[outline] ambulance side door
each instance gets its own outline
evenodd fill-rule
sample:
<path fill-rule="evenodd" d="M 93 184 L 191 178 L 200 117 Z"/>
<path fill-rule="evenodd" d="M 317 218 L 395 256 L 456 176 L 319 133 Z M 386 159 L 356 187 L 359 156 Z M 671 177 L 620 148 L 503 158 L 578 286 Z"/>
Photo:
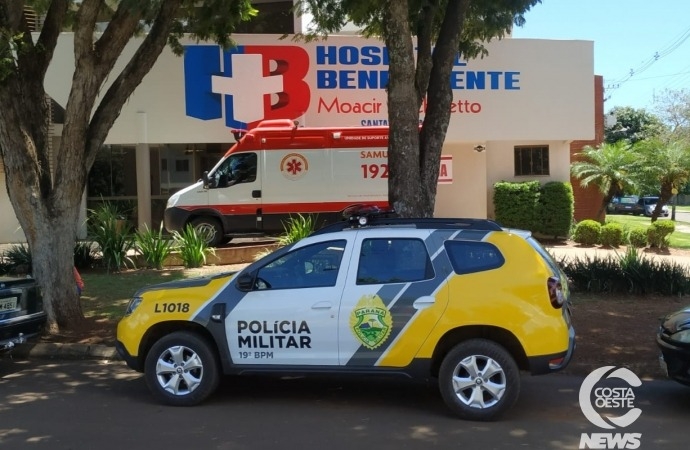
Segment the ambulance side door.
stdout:
<path fill-rule="evenodd" d="M 318 240 L 311 239 L 309 243 L 298 246 L 251 272 L 253 287 L 230 313 L 226 323 L 230 351 L 233 362 L 239 365 L 338 365 L 338 311 L 346 276 L 346 271 L 353 245 L 345 239 L 324 236 Z"/>
<path fill-rule="evenodd" d="M 226 223 L 225 230 L 240 231 L 253 231 L 261 227 L 257 222 L 257 213 L 262 207 L 261 191 L 262 187 L 262 179 L 260 167 L 260 159 L 263 153 L 258 151 L 256 152 L 244 152 L 231 154 L 218 165 L 210 175 L 209 205 L 221 213 Z"/>

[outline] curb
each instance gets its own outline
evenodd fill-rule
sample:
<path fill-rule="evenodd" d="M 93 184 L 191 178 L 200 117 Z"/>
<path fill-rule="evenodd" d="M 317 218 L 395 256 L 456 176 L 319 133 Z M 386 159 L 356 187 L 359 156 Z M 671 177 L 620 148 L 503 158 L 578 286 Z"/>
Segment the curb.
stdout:
<path fill-rule="evenodd" d="M 115 349 L 115 348 L 103 345 L 81 344 L 43 343 L 27 343 L 16 346 L 10 353 L 11 357 L 38 359 L 86 360 L 121 360 Z"/>

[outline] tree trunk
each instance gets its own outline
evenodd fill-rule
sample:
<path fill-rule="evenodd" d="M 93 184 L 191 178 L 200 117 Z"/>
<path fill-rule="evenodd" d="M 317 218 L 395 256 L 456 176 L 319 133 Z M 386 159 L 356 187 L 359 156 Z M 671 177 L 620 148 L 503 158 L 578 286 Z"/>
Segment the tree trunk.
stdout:
<path fill-rule="evenodd" d="M 438 38 L 434 46 L 429 70 L 428 48 L 419 48 L 420 57 L 415 70 L 414 48 L 408 21 L 408 2 L 400 0 L 391 0 L 386 9 L 386 43 L 389 54 L 389 69 L 388 104 L 390 132 L 389 151 L 389 202 L 401 217 L 433 217 L 441 154 L 450 118 L 450 107 L 453 97 L 449 81 L 453 63 L 458 52 L 461 29 L 468 2 L 464 0 L 448 2 Z M 425 117 L 420 130 L 420 103 L 425 95 L 424 109 Z M 423 33 L 419 45 L 431 45 L 431 40 Z"/>
<path fill-rule="evenodd" d="M 84 318 L 73 274 L 74 256 L 74 225 L 77 221 L 77 217 L 71 218 L 72 214 L 62 214 L 51 219 L 34 216 L 36 232 L 29 244 L 32 254 L 32 262 L 33 276 L 41 282 L 45 308 L 50 319 L 49 324 L 51 331 L 78 327 Z"/>
<path fill-rule="evenodd" d="M 419 114 L 415 83 L 415 68 L 413 43 L 409 26 L 407 1 L 392 0 L 387 9 L 387 22 L 386 43 L 389 54 L 388 108 L 390 133 L 388 150 L 389 176 L 388 182 L 390 203 L 398 214 L 403 217 L 417 217 L 426 210 L 425 198 L 420 188 L 421 182 L 419 147 Z"/>
<path fill-rule="evenodd" d="M 21 18 L 23 1 L 0 6 L 0 28 L 10 30 L 0 36 L 0 141 L 9 198 L 28 242 L 32 257 L 33 274 L 42 290 L 44 305 L 51 330 L 77 327 L 83 318 L 73 274 L 74 250 L 81 200 L 86 184 L 86 177 L 101 146 L 125 102 L 154 64 L 166 44 L 182 0 L 155 1 L 142 9 L 141 4 L 120 2 L 104 33 L 94 41 L 94 32 L 102 1 L 82 2 L 76 17 L 74 39 L 75 69 L 70 92 L 65 109 L 65 119 L 60 147 L 51 161 L 49 125 L 51 119 L 44 87 L 45 74 L 53 54 L 70 1 L 54 0 L 48 10 L 36 45 Z M 117 76 L 98 103 L 98 97 L 123 49 L 136 32 L 145 9 L 156 17 L 149 31 L 135 54 Z"/>

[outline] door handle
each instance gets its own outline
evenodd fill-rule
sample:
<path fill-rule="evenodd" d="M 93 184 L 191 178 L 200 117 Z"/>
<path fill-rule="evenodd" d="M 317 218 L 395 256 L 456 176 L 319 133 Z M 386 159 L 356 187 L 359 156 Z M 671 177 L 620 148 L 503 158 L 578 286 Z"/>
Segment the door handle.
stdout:
<path fill-rule="evenodd" d="M 322 301 L 314 304 L 311 308 L 314 309 L 331 309 L 332 306 L 330 302 L 326 301 Z"/>
<path fill-rule="evenodd" d="M 413 307 L 418 310 L 422 309 L 427 308 L 435 304 L 436 299 L 432 296 L 423 296 L 416 299 L 413 303 Z"/>
<path fill-rule="evenodd" d="M 261 198 L 262 195 L 261 190 L 253 190 L 251 194 L 252 196 L 252 198 Z"/>

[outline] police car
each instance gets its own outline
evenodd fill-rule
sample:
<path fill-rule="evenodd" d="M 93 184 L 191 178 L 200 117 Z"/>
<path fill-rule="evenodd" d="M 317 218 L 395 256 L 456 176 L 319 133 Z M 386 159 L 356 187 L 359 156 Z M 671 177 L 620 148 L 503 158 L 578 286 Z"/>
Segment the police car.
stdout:
<path fill-rule="evenodd" d="M 528 232 L 505 229 L 492 221 L 477 219 L 409 219 L 362 216 L 326 227 L 292 245 L 277 250 L 239 272 L 166 283 L 141 289 L 131 300 L 117 330 L 117 350 L 131 368 L 142 372 L 153 397 L 170 405 L 196 405 L 216 390 L 221 374 L 249 375 L 253 373 L 306 374 L 312 373 L 377 374 L 437 381 L 443 399 L 454 415 L 471 420 L 493 420 L 515 403 L 520 389 L 520 370 L 542 375 L 565 368 L 573 353 L 575 337 L 569 314 L 569 292 L 565 276 L 550 256 Z"/>

